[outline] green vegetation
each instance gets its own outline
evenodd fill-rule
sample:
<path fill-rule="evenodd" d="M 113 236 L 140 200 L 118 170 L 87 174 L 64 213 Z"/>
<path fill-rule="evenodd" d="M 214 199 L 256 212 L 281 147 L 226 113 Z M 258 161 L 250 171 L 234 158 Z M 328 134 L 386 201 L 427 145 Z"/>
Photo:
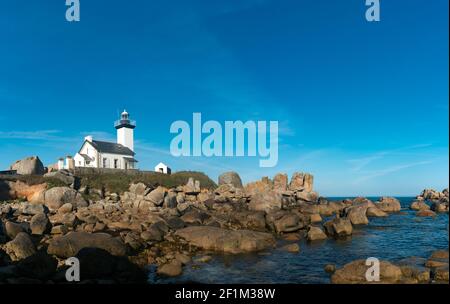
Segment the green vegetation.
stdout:
<path fill-rule="evenodd" d="M 46 177 L 38 175 L 2 175 L 0 178 L 2 180 L 14 182 L 17 181 L 21 181 L 25 183 L 30 186 L 45 183 L 47 183 L 48 187 L 48 189 L 55 187 L 67 186 L 61 180 L 54 178 Z"/>
<path fill-rule="evenodd" d="M 155 172 L 138 172 L 134 174 L 129 174 L 119 171 L 115 172 L 106 172 L 101 173 L 97 172 L 81 173 L 76 174 L 80 181 L 81 186 L 87 186 L 96 189 L 104 189 L 111 192 L 122 193 L 128 190 L 131 183 L 136 183 L 141 182 L 151 187 L 163 186 L 169 188 L 173 188 L 178 186 L 185 185 L 190 177 L 200 181 L 201 188 L 213 189 L 218 186 L 204 173 L 192 171 L 181 171 L 168 175 Z M 62 181 L 56 178 L 51 178 L 35 175 L 1 175 L 0 180 L 9 181 L 21 181 L 29 185 L 33 185 L 47 183 L 49 189 L 55 187 L 66 186 Z"/>
<path fill-rule="evenodd" d="M 76 174 L 81 180 L 81 187 L 86 186 L 97 189 L 104 189 L 111 192 L 122 193 L 128 190 L 130 184 L 141 182 L 149 186 L 155 187 L 158 186 L 163 186 L 169 188 L 173 188 L 178 186 L 185 185 L 190 177 L 194 178 L 195 180 L 199 180 L 202 188 L 214 189 L 217 185 L 206 175 L 204 173 L 191 171 L 181 171 L 169 175 L 153 172 L 141 172 L 134 174 L 127 174 L 119 172 L 115 173 L 90 173 Z"/>

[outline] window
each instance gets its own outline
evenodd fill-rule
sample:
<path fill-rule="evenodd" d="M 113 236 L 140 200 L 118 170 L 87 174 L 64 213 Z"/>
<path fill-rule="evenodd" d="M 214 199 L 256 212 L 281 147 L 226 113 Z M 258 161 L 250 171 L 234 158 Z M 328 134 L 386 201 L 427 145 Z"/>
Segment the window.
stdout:
<path fill-rule="evenodd" d="M 103 158 L 103 168 L 107 168 L 107 158 Z"/>
<path fill-rule="evenodd" d="M 86 161 L 86 165 L 89 165 L 90 163 L 90 161 Z"/>
<path fill-rule="evenodd" d="M 118 159 L 114 159 L 114 169 L 117 169 L 118 167 Z"/>

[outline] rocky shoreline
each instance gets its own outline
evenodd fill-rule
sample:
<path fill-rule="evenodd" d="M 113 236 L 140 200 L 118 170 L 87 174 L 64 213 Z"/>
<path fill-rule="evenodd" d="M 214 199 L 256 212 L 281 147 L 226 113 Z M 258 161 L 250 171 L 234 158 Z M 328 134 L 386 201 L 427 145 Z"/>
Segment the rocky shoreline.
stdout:
<path fill-rule="evenodd" d="M 65 272 L 68 267 L 64 263 L 67 258 L 78 257 L 83 268 L 81 278 L 83 283 L 146 283 L 149 264 L 156 267 L 159 276 L 179 276 L 193 260 L 206 262 L 211 258 L 207 253 L 224 254 L 236 254 L 271 250 L 276 247 L 279 239 L 291 241 L 282 248 L 293 253 L 301 251 L 296 241 L 303 238 L 315 243 L 328 238 L 350 238 L 359 225 L 367 225 L 372 217 L 388 217 L 392 213 L 402 212 L 400 203 L 396 198 L 384 197 L 375 202 L 363 197 L 332 202 L 314 192 L 312 174 L 296 172 L 290 180 L 286 174 L 278 174 L 272 179 L 266 178 L 244 186 L 238 174 L 232 171 L 221 175 L 216 189 L 202 189 L 200 182 L 190 178 L 186 184 L 173 188 L 135 183 L 130 185 L 128 191 L 117 193 L 80 185 L 72 172 L 64 171 L 47 172 L 45 176 L 60 180 L 65 186 L 51 186 L 46 183 L 30 185 L 14 178 L 0 179 L 0 254 L 0 283 L 66 283 Z M 448 250 L 436 252 L 430 257 L 409 259 L 395 265 L 383 260 L 381 266 L 381 283 L 417 283 L 448 282 Z M 449 193 L 447 189 L 443 191 L 424 190 L 410 207 L 419 216 L 435 216 L 439 213 L 448 213 Z M 354 261 L 339 269 L 332 265 L 324 266 L 330 274 L 330 283 L 365 283 L 366 261 Z M 26 169 L 33 174 L 44 173 L 38 164 L 39 170 Z M 26 167 L 17 163 L 16 168 Z"/>

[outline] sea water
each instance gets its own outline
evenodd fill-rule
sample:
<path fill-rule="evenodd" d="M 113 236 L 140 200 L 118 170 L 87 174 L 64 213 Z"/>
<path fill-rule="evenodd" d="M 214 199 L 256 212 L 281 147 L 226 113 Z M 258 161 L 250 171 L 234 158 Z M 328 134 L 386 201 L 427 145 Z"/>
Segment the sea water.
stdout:
<path fill-rule="evenodd" d="M 324 270 L 324 266 L 328 264 L 334 264 L 339 267 L 358 259 L 365 259 L 372 257 L 393 262 L 410 257 L 419 257 L 428 258 L 434 250 L 448 249 L 448 214 L 438 214 L 435 218 L 429 217 L 417 217 L 414 211 L 408 209 L 414 198 L 398 198 L 402 205 L 402 211 L 391 215 L 386 218 L 371 218 L 368 226 L 355 226 L 353 237 L 347 240 L 336 240 L 332 239 L 310 243 L 304 240 L 298 242 L 301 248 L 300 253 L 295 254 L 279 249 L 270 250 L 262 253 L 233 255 L 214 255 L 212 261 L 208 263 L 192 264 L 185 266 L 181 276 L 174 278 L 161 278 L 155 275 L 153 269 L 150 274 L 149 283 L 182 283 L 186 282 L 213 283 L 292 283 L 302 284 L 330 283 L 330 276 Z M 290 242 L 281 240 L 277 242 L 279 247 Z M 330 200 L 338 200 L 338 198 L 330 198 Z M 371 198 L 374 202 L 378 198 Z"/>

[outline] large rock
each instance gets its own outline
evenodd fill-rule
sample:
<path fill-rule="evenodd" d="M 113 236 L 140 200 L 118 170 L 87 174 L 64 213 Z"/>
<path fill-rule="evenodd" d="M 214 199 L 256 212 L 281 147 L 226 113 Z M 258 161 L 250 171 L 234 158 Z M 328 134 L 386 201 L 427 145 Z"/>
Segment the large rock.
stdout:
<path fill-rule="evenodd" d="M 65 204 L 69 203 L 77 207 L 83 207 L 87 206 L 87 202 L 80 193 L 75 190 L 68 187 L 55 187 L 48 190 L 44 192 L 44 202 L 47 207 L 51 210 L 55 211 Z"/>
<path fill-rule="evenodd" d="M 252 196 L 251 200 L 248 206 L 249 210 L 256 211 L 262 211 L 269 212 L 274 210 L 278 210 L 282 208 L 282 195 L 273 191 L 265 191 L 267 192 L 258 193 Z"/>
<path fill-rule="evenodd" d="M 289 189 L 293 191 L 299 191 L 312 192 L 313 190 L 313 177 L 311 174 L 305 173 L 296 172 L 293 175 L 290 182 Z"/>
<path fill-rule="evenodd" d="M 307 192 L 312 192 L 313 190 L 313 175 L 306 173 L 304 176 L 304 190 Z"/>
<path fill-rule="evenodd" d="M 353 225 L 365 225 L 369 224 L 369 221 L 366 215 L 368 207 L 368 205 L 366 204 L 359 204 L 354 206 L 353 206 L 346 209 L 346 217 L 350 220 Z"/>
<path fill-rule="evenodd" d="M 429 283 L 431 277 L 430 273 L 430 269 L 424 267 L 426 260 L 427 259 L 415 257 L 411 257 L 398 261 L 397 265 L 401 268 L 403 277 L 405 278 L 406 282 L 415 283 Z"/>
<path fill-rule="evenodd" d="M 447 250 L 438 250 L 433 252 L 430 258 L 430 260 L 441 260 L 446 261 L 447 264 L 449 261 L 449 251 Z"/>
<path fill-rule="evenodd" d="M 124 256 L 126 253 L 126 247 L 119 239 L 115 238 L 108 234 L 104 233 L 96 233 L 92 234 L 85 232 L 71 232 L 63 236 L 52 239 L 49 244 L 48 249 L 48 253 L 59 257 L 66 258 L 75 256 L 82 248 L 97 248 L 105 250 L 111 254 L 117 256 Z"/>
<path fill-rule="evenodd" d="M 334 284 L 358 284 L 381 283 L 390 284 L 399 283 L 402 279 L 402 270 L 397 266 L 385 261 L 380 261 L 380 282 L 368 282 L 366 278 L 366 274 L 370 266 L 367 266 L 365 260 L 357 260 L 346 265 L 342 268 L 337 270 L 331 277 L 331 282 Z"/>
<path fill-rule="evenodd" d="M 31 239 L 27 233 L 21 232 L 10 242 L 6 244 L 6 250 L 13 261 L 21 260 L 31 256 L 36 253 L 36 248 Z"/>
<path fill-rule="evenodd" d="M 297 192 L 296 196 L 297 200 L 299 200 L 307 202 L 317 202 L 319 197 L 319 196 L 316 192 L 312 191 L 311 192 L 303 191 L 299 191 L 301 192 Z"/>
<path fill-rule="evenodd" d="M 449 252 L 444 250 L 441 250 L 433 252 L 432 256 L 426 261 L 425 266 L 432 269 L 440 268 L 444 267 L 448 267 L 449 263 Z"/>
<path fill-rule="evenodd" d="M 199 225 L 203 224 L 204 221 L 210 217 L 208 214 L 198 210 L 194 210 L 186 212 L 183 216 L 180 217 L 180 218 L 184 223 L 189 224 L 195 225 Z"/>
<path fill-rule="evenodd" d="M 76 218 L 75 214 L 71 213 L 61 214 L 63 213 L 58 213 L 49 217 L 50 222 L 54 225 L 60 224 L 64 225 L 68 227 L 73 227 L 75 224 L 77 220 L 77 216 Z"/>
<path fill-rule="evenodd" d="M 9 191 L 8 195 L 9 199 L 25 199 L 29 202 L 36 203 L 43 203 L 43 197 L 44 193 L 47 188 L 47 184 L 45 183 L 32 185 L 28 185 L 27 183 L 20 181 L 14 182 L 7 182 Z"/>
<path fill-rule="evenodd" d="M 410 207 L 411 210 L 419 211 L 424 210 L 430 210 L 430 206 L 423 201 L 416 201 L 412 203 Z"/>
<path fill-rule="evenodd" d="M 209 200 L 214 200 L 222 203 L 229 202 L 246 201 L 247 196 L 242 188 L 237 188 L 230 184 L 224 184 L 216 188 L 213 195 L 203 192 L 196 197 L 199 202 L 205 202 Z"/>
<path fill-rule="evenodd" d="M 336 238 L 344 238 L 352 235 L 353 231 L 353 228 L 350 220 L 341 218 L 333 218 L 335 219 L 329 221 L 324 224 L 324 227 L 328 235 L 329 235 Z"/>
<path fill-rule="evenodd" d="M 234 219 L 236 219 L 244 229 L 252 230 L 257 231 L 264 231 L 266 227 L 266 225 L 265 212 L 261 211 L 240 211 L 238 212 L 234 212 L 233 215 Z"/>
<path fill-rule="evenodd" d="M 67 203 L 63 205 L 58 209 L 58 213 L 61 214 L 67 214 L 72 212 L 73 210 L 73 205 L 69 203 Z"/>
<path fill-rule="evenodd" d="M 441 283 L 446 283 L 448 286 L 449 280 L 449 265 L 441 267 L 435 269 L 434 274 L 434 278 L 436 282 Z"/>
<path fill-rule="evenodd" d="M 294 243 L 292 244 L 288 244 L 282 247 L 281 249 L 290 253 L 299 253 L 300 251 L 300 246 L 298 244 Z"/>
<path fill-rule="evenodd" d="M 444 189 L 443 192 L 440 192 L 433 189 L 426 189 L 422 191 L 422 193 L 417 197 L 423 200 L 437 201 L 445 197 L 448 197 L 448 189 Z"/>
<path fill-rule="evenodd" d="M 342 202 L 335 202 L 331 201 L 333 202 L 321 203 L 317 205 L 318 211 L 321 215 L 326 216 L 330 216 L 334 214 L 340 214 L 342 210 L 343 210 L 348 206 L 346 203 Z"/>
<path fill-rule="evenodd" d="M 44 205 L 40 204 L 35 204 L 25 203 L 22 205 L 21 212 L 24 215 L 34 215 L 48 212 L 48 210 Z"/>
<path fill-rule="evenodd" d="M 178 230 L 175 234 L 179 237 L 185 239 L 188 243 L 204 250 L 210 250 L 220 252 L 236 254 L 240 253 L 260 251 L 275 246 L 275 239 L 271 234 L 246 230 L 240 230 L 236 231 L 207 226 L 193 226 Z"/>
<path fill-rule="evenodd" d="M 313 223 L 321 223 L 323 220 L 320 214 L 318 213 L 314 213 L 316 214 L 311 214 L 310 217 L 310 222 Z"/>
<path fill-rule="evenodd" d="M 305 225 L 298 215 L 294 213 L 280 210 L 281 211 L 270 212 L 272 213 L 267 214 L 266 219 L 268 226 L 272 228 L 275 232 L 279 233 L 283 233 L 294 232 L 305 227 Z"/>
<path fill-rule="evenodd" d="M 222 174 L 221 174 L 218 179 L 218 184 L 219 186 L 224 185 L 231 185 L 236 188 L 243 188 L 242 180 L 241 179 L 238 173 L 234 172 L 227 172 Z"/>
<path fill-rule="evenodd" d="M 248 183 L 245 187 L 245 192 L 248 196 L 252 196 L 263 193 L 269 192 L 273 190 L 273 185 L 269 180 L 265 179 L 262 179 L 264 180 Z"/>
<path fill-rule="evenodd" d="M 273 181 L 274 190 L 278 192 L 283 192 L 288 190 L 288 175 L 279 173 L 280 174 L 275 175 Z"/>
<path fill-rule="evenodd" d="M 14 239 L 19 233 L 28 231 L 24 224 L 11 222 L 12 221 L 6 221 L 4 225 L 4 229 L 6 236 L 7 236 L 11 239 Z M 0 223 L 0 227 L 1 229 L 1 225 Z M 1 224 L 1 220 L 0 222 Z"/>
<path fill-rule="evenodd" d="M 200 183 L 198 180 L 194 180 L 191 176 L 191 178 L 189 178 L 187 183 L 184 187 L 183 185 L 183 190 L 186 194 L 191 195 L 196 195 L 200 193 L 201 192 Z"/>
<path fill-rule="evenodd" d="M 50 230 L 51 229 L 49 220 L 45 214 L 44 213 L 40 213 L 33 216 L 30 222 L 30 228 L 33 235 L 41 235 Z"/>
<path fill-rule="evenodd" d="M 387 217 L 388 215 L 387 213 L 383 211 L 376 207 L 370 207 L 367 209 L 366 216 L 369 217 Z"/>
<path fill-rule="evenodd" d="M 436 215 L 437 214 L 433 211 L 429 210 L 421 210 L 416 213 L 416 216 L 421 217 L 435 217 Z"/>
<path fill-rule="evenodd" d="M 178 203 L 177 202 L 177 194 L 174 192 L 168 192 L 164 199 L 163 207 L 167 208 L 171 208 L 172 209 L 177 208 Z"/>
<path fill-rule="evenodd" d="M 311 226 L 307 234 L 307 237 L 308 241 L 312 241 L 323 240 L 327 239 L 327 235 L 325 233 L 321 228 L 313 226 Z"/>
<path fill-rule="evenodd" d="M 44 175 L 44 177 L 56 179 L 68 186 L 75 186 L 76 184 L 76 179 L 69 171 L 65 170 L 58 170 L 60 171 L 56 171 L 50 172 Z"/>
<path fill-rule="evenodd" d="M 157 272 L 158 275 L 169 277 L 174 277 L 178 276 L 182 274 L 182 263 L 176 259 L 166 264 L 164 264 L 158 267 Z"/>
<path fill-rule="evenodd" d="M 399 212 L 401 209 L 401 205 L 399 201 L 399 200 L 396 199 L 391 197 L 382 197 L 378 202 L 374 204 L 381 210 L 388 213 L 397 212 Z"/>
<path fill-rule="evenodd" d="M 129 188 L 129 192 L 130 192 L 137 195 L 143 196 L 147 195 L 150 191 L 151 189 L 147 187 L 144 183 L 134 183 L 136 184 L 131 184 Z"/>
<path fill-rule="evenodd" d="M 148 242 L 155 241 L 162 241 L 164 234 L 157 226 L 153 225 L 146 230 L 147 231 L 142 232 L 140 236 L 143 240 Z"/>
<path fill-rule="evenodd" d="M 429 260 L 426 262 L 425 266 L 428 267 L 432 268 L 434 280 L 439 283 L 444 283 L 448 284 L 449 280 L 449 251 L 447 250 L 441 250 L 433 253 Z"/>
<path fill-rule="evenodd" d="M 444 213 L 449 211 L 449 207 L 448 203 L 444 203 L 436 201 L 434 201 L 431 205 L 431 210 L 432 210 L 437 213 Z"/>
<path fill-rule="evenodd" d="M 10 170 L 14 170 L 17 171 L 17 174 L 22 175 L 42 175 L 46 172 L 45 171 L 44 167 L 40 159 L 36 156 L 32 156 L 21 160 L 16 161 L 15 163 L 10 166 Z"/>

